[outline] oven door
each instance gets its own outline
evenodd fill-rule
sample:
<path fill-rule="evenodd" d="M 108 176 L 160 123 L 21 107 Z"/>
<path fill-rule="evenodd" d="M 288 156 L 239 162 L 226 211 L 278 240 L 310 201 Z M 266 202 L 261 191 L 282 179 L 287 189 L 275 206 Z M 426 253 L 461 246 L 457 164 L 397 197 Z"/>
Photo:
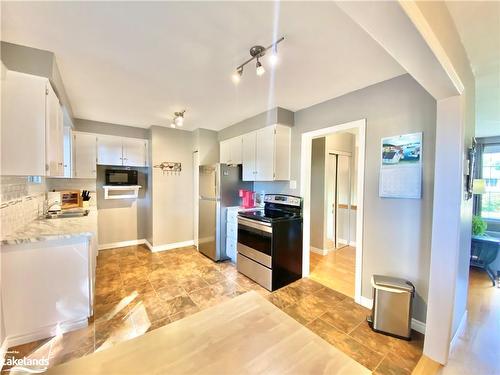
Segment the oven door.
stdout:
<path fill-rule="evenodd" d="M 270 223 L 262 222 L 241 217 L 238 217 L 238 240 L 237 249 L 239 253 L 269 268 L 272 268 L 272 226 Z"/>

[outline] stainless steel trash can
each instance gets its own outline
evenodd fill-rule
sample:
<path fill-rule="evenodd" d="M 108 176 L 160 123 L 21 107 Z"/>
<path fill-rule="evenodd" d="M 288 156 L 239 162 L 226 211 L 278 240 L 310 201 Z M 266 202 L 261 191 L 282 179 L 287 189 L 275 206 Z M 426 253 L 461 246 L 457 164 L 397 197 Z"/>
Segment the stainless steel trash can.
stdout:
<path fill-rule="evenodd" d="M 372 275 L 373 297 L 373 302 L 372 315 L 368 319 L 374 331 L 384 333 L 409 340 L 411 335 L 411 326 L 412 304 L 415 292 L 415 288 L 413 284 L 406 280 L 398 278 L 378 275 Z"/>

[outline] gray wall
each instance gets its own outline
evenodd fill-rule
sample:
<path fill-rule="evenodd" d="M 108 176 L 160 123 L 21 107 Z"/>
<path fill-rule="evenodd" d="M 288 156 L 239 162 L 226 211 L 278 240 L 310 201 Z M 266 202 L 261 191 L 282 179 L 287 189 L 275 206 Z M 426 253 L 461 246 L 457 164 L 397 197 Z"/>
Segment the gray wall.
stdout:
<path fill-rule="evenodd" d="M 294 112 L 278 107 L 275 108 L 239 122 L 219 131 L 219 140 L 223 140 L 256 130 L 268 125 L 278 124 L 293 126 L 294 122 Z"/>
<path fill-rule="evenodd" d="M 199 128 L 193 132 L 193 151 L 197 151 L 199 154 L 199 159 L 200 165 L 213 164 L 219 162 L 219 149 L 218 132 L 210 130 L 204 129 Z"/>
<path fill-rule="evenodd" d="M 75 130 L 85 132 L 124 137 L 145 139 L 149 139 L 149 129 L 135 127 L 103 122 L 81 119 L 76 118 L 74 121 Z"/>
<path fill-rule="evenodd" d="M 193 189 L 193 132 L 156 126 L 151 126 L 151 135 L 152 165 L 157 165 L 163 162 L 182 162 L 182 171 L 180 176 L 163 174 L 159 168 L 152 168 L 152 244 L 155 246 L 193 240 L 193 212 L 194 208 Z"/>
<path fill-rule="evenodd" d="M 148 191 L 150 190 L 147 181 L 150 168 L 130 168 L 138 171 L 138 184 L 143 187 L 139 191 L 137 199 L 125 199 L 105 200 L 102 186 L 105 185 L 105 170 L 120 167 L 105 166 L 99 165 L 97 169 L 97 182 L 96 186 L 98 214 L 98 235 L 99 245 L 108 244 L 125 241 L 142 239 L 146 238 L 148 221 L 147 217 L 148 213 L 149 197 Z"/>
<path fill-rule="evenodd" d="M 48 78 L 50 81 L 61 103 L 68 113 L 69 117 L 73 120 L 73 114 L 72 107 L 66 92 L 63 81 L 56 62 L 56 58 L 53 52 L 33 48 L 1 41 L 1 58 L 7 69 Z"/>
<path fill-rule="evenodd" d="M 255 191 L 278 192 L 300 195 L 300 154 L 302 133 L 365 118 L 367 119 L 364 211 L 362 296 L 372 298 L 370 281 L 372 274 L 383 274 L 407 278 L 416 285 L 417 295 L 414 307 L 414 317 L 421 321 L 425 321 L 427 298 L 428 292 L 433 190 L 436 113 L 436 102 L 410 75 L 403 75 L 296 112 L 292 129 L 292 141 L 291 179 L 297 180 L 297 189 L 291 190 L 288 182 L 255 183 Z M 419 200 L 379 198 L 378 193 L 378 181 L 380 166 L 380 141 L 382 137 L 423 131 L 423 197 Z M 223 129 L 221 139 L 238 135 L 236 131 L 227 132 Z M 243 123 L 238 123 L 241 135 L 246 129 Z"/>
<path fill-rule="evenodd" d="M 325 229 L 324 224 L 325 200 L 325 154 L 326 140 L 323 136 L 322 138 L 313 139 L 312 143 L 311 162 L 311 219 L 310 226 L 311 234 L 310 245 L 314 247 L 322 250 L 324 247 Z"/>

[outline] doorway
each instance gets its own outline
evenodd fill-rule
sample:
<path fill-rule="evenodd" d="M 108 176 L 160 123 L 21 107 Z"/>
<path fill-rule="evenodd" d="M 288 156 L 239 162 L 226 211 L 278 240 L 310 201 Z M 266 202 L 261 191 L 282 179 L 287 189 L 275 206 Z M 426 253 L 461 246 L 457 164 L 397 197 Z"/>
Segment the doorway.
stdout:
<path fill-rule="evenodd" d="M 320 266 L 324 271 L 343 272 L 349 280 L 351 291 L 338 290 L 342 293 L 347 294 L 354 298 L 357 303 L 361 303 L 362 257 L 363 245 L 362 240 L 365 137 L 366 120 L 363 119 L 302 134 L 301 159 L 301 195 L 304 199 L 303 210 L 304 221 L 303 242 L 303 277 L 311 276 L 318 268 L 319 260 L 324 262 L 328 260 L 329 265 Z M 333 143 L 326 143 L 326 137 L 333 135 L 352 134 L 356 134 L 354 150 L 346 150 Z M 322 199 L 324 206 L 324 215 L 313 214 L 318 212 L 318 203 Z M 320 154 L 325 155 L 324 164 L 317 164 L 316 160 Z M 329 167 L 336 172 L 329 177 L 325 172 Z M 323 240 L 317 235 L 323 225 Z M 319 179 L 317 173 L 323 169 L 323 177 Z M 323 192 L 318 188 L 318 184 L 326 187 Z M 319 150 L 312 145 L 324 144 Z M 349 272 L 341 270 L 344 265 Z M 323 222 L 327 224 L 316 225 Z"/>

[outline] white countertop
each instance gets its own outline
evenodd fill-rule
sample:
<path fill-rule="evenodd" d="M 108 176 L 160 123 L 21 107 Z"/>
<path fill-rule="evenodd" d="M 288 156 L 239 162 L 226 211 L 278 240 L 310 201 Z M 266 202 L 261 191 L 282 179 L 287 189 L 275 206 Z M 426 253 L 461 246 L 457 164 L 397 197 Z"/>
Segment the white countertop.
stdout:
<path fill-rule="evenodd" d="M 80 236 L 94 236 L 97 232 L 97 211 L 96 207 L 90 207 L 90 211 L 87 216 L 66 218 L 46 219 L 35 220 L 15 232 L 1 238 L 2 245 L 14 245 L 18 244 L 43 241 L 57 239 L 68 238 Z"/>

